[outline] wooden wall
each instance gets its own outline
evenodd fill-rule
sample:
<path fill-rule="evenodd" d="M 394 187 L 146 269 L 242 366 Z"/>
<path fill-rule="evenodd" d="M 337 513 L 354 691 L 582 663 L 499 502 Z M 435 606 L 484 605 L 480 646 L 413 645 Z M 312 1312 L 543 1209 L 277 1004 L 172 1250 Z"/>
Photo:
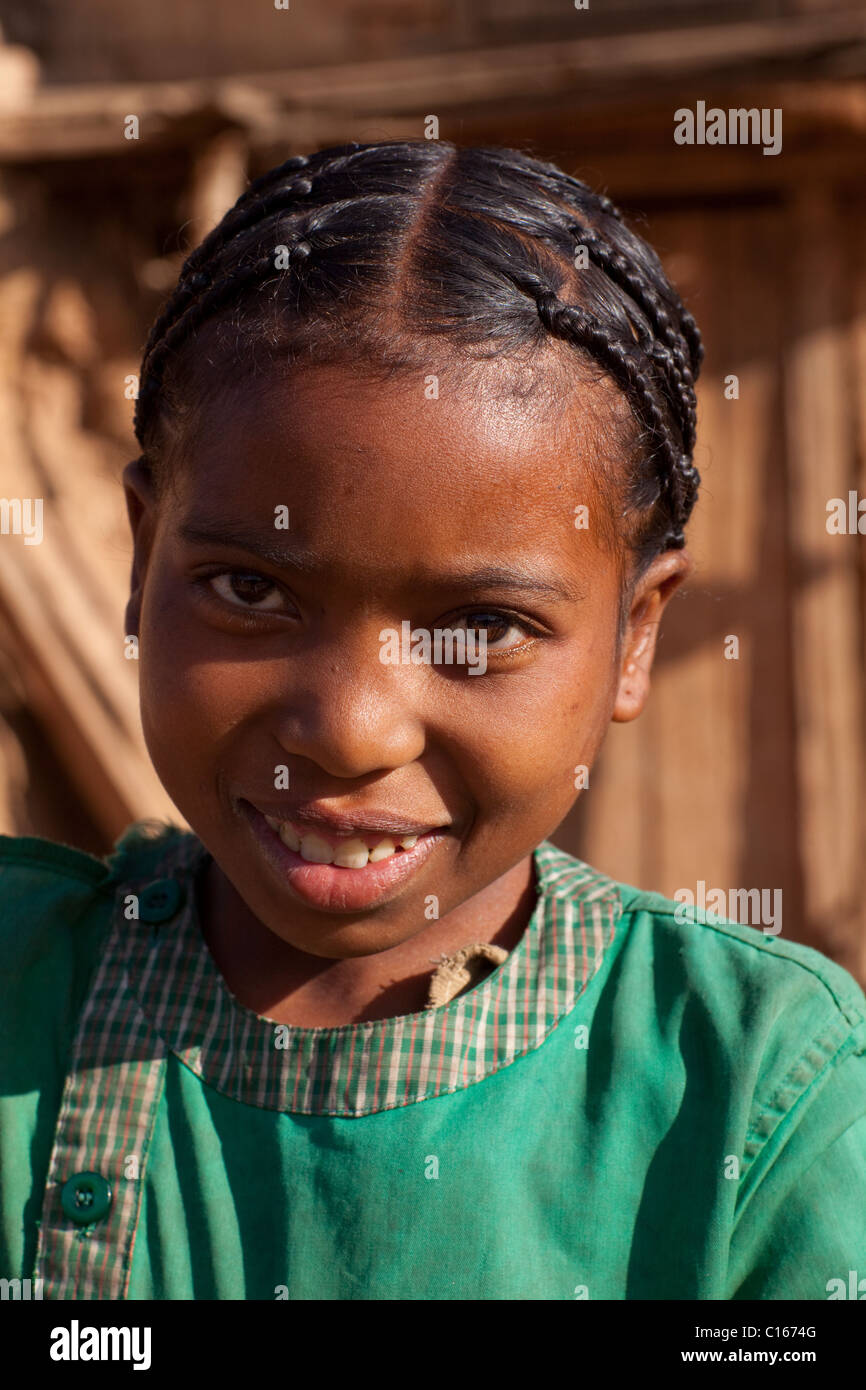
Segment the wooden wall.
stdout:
<path fill-rule="evenodd" d="M 367 68 L 304 74 L 306 107 L 290 74 L 246 129 L 236 104 L 227 129 L 197 89 L 138 89 L 134 108 L 124 90 L 55 91 L 28 114 L 0 123 L 0 149 L 10 164 L 0 202 L 0 450 L 3 494 L 49 498 L 45 543 L 28 551 L 0 545 L 0 830 L 41 833 L 100 850 L 135 816 L 173 814 L 146 758 L 138 727 L 134 669 L 123 661 L 120 637 L 129 551 L 118 472 L 134 446 L 123 388 L 161 295 L 178 269 L 186 221 L 202 232 L 243 179 L 292 151 L 334 141 L 421 134 L 426 111 L 442 111 L 441 138 L 527 147 L 610 193 L 657 248 L 699 321 L 708 351 L 699 391 L 698 463 L 704 482 L 690 541 L 698 571 L 665 615 L 651 704 L 633 725 L 613 726 L 590 786 L 557 839 L 621 880 L 670 894 L 683 887 L 782 889 L 784 935 L 816 944 L 866 982 L 866 915 L 862 894 L 866 603 L 866 540 L 827 534 L 827 500 L 856 488 L 866 497 L 866 287 L 862 251 L 866 236 L 866 79 L 714 84 L 683 78 L 683 54 L 656 52 L 658 85 L 645 92 L 634 78 L 635 47 L 624 43 L 604 51 L 633 74 L 612 85 L 560 75 L 562 89 L 539 94 L 535 60 L 525 47 L 516 52 L 523 71 L 470 56 L 446 95 L 442 64 Z M 785 108 L 785 153 L 768 159 L 757 149 L 685 149 L 672 145 L 672 110 L 695 101 Z M 116 114 L 133 109 L 159 138 L 125 145 Z M 726 401 L 722 383 L 734 373 L 740 398 Z M 739 659 L 725 660 L 725 638 L 739 638 Z M 519 100 L 504 96 L 512 81 L 526 82 Z M 519 20 L 518 5 L 496 12 Z"/>
<path fill-rule="evenodd" d="M 655 213 L 643 199 L 649 239 L 664 251 L 670 273 L 682 284 L 705 338 L 707 355 L 699 388 L 699 443 L 696 455 L 703 489 L 689 532 L 697 574 L 672 602 L 663 622 L 654 690 L 645 713 L 633 725 L 613 725 L 591 788 L 559 838 L 561 843 L 621 879 L 672 895 L 678 888 L 781 888 L 784 934 L 825 949 L 862 980 L 866 974 L 866 908 L 863 889 L 864 679 L 864 537 L 827 533 L 827 501 L 855 489 L 865 498 L 864 447 L 866 436 L 866 283 L 862 253 L 866 220 L 864 192 L 814 179 L 811 184 L 743 203 L 702 201 Z M 725 377 L 739 378 L 739 399 L 725 399 Z M 726 637 L 738 637 L 739 659 L 725 659 Z"/>
<path fill-rule="evenodd" d="M 689 26 L 713 28 L 738 23 L 760 26 L 782 20 L 842 20 L 862 9 L 859 0 L 723 0 L 653 0 L 592 0 L 579 10 L 571 0 L 327 0 L 287 0 L 279 11 L 271 0 L 249 5 L 233 0 L 149 0 L 146 5 L 122 5 L 116 0 L 5 0 L 2 14 L 6 41 L 32 47 L 49 82 L 127 81 L 223 75 L 305 65 L 399 57 L 531 43 L 546 39 L 566 43 L 577 38 L 646 32 Z"/>

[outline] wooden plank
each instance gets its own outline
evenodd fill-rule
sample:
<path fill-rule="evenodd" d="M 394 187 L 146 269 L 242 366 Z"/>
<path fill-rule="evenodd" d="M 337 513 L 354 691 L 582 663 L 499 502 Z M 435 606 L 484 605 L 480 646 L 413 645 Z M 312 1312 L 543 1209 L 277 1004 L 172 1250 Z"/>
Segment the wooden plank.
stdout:
<path fill-rule="evenodd" d="M 632 725 L 612 727 L 584 805 L 563 830 L 562 843 L 620 879 L 672 895 L 679 888 L 762 888 L 783 890 L 783 933 L 791 940 L 810 934 L 801 909 L 800 829 L 796 817 L 796 763 L 792 665 L 789 646 L 790 609 L 782 438 L 780 369 L 787 267 L 777 254 L 787 232 L 783 208 L 733 208 L 710 217 L 699 211 L 652 218 L 646 231 L 696 315 L 706 339 L 707 357 L 699 388 L 699 440 L 696 458 L 703 475 L 702 495 L 690 529 L 690 549 L 699 568 L 685 593 L 672 601 L 663 621 L 652 693 L 645 713 Z M 812 926 L 812 943 L 849 959 L 854 932 L 842 939 Z M 734 372 L 739 378 L 740 399 L 724 400 L 724 378 Z M 724 639 L 731 634 L 740 638 L 739 660 L 724 660 Z"/>
<path fill-rule="evenodd" d="M 861 961 L 864 912 L 862 873 L 864 838 L 862 789 L 864 769 L 861 583 L 859 573 L 863 542 L 859 536 L 827 533 L 827 500 L 846 496 L 856 482 L 853 409 L 850 398 L 849 357 L 850 288 L 844 274 L 845 240 L 841 227 L 847 214 L 826 186 L 815 183 L 793 192 L 785 247 L 790 258 L 785 393 L 790 496 L 790 529 L 796 587 L 792 618 L 798 728 L 797 752 L 799 832 L 807 929 L 851 969 Z"/>
<path fill-rule="evenodd" d="M 699 385 L 699 443 L 694 457 L 702 477 L 701 497 L 690 530 L 689 546 L 697 568 L 687 590 L 671 604 L 661 630 L 657 677 L 649 733 L 658 752 L 656 830 L 660 842 L 659 885 L 670 896 L 679 888 L 756 886 L 743 881 L 743 846 L 748 833 L 748 793 L 750 762 L 750 710 L 757 650 L 750 601 L 758 569 L 758 538 L 763 522 L 767 436 L 773 432 L 773 307 L 779 284 L 760 272 L 762 253 L 778 230 L 772 210 L 731 207 L 729 211 L 653 220 L 650 238 L 662 249 L 670 242 L 666 227 L 675 228 L 687 259 L 687 276 L 675 276 L 703 331 L 707 356 Z M 739 399 L 725 399 L 725 380 L 734 373 L 739 381 Z M 725 654 L 730 638 L 739 643 L 739 657 L 729 660 Z"/>
<path fill-rule="evenodd" d="M 18 669 L 28 701 L 98 824 L 112 838 L 133 819 L 145 815 L 177 815 L 158 780 L 145 749 L 137 711 L 137 666 L 124 659 L 122 621 L 129 552 L 111 552 L 103 527 L 111 521 L 103 503 L 110 492 L 117 521 L 122 519 L 123 499 L 117 481 L 99 474 L 93 440 L 86 440 L 78 426 L 80 406 L 74 372 L 46 362 L 36 365 L 29 353 L 30 340 L 46 309 L 45 282 L 32 268 L 6 275 L 0 283 L 3 332 L 0 336 L 0 410 L 4 497 L 42 499 L 43 530 L 41 543 L 30 545 L 14 533 L 0 536 L 0 612 L 4 620 L 6 646 Z"/>
<path fill-rule="evenodd" d="M 850 401 L 854 419 L 854 446 L 859 465 L 855 478 L 855 485 L 860 499 L 866 498 L 866 267 L 863 256 L 864 229 L 866 225 L 866 198 L 861 190 L 859 196 L 853 197 L 847 207 L 843 227 L 847 241 L 847 276 L 850 289 L 852 313 L 851 346 L 852 350 L 849 377 Z M 862 981 L 866 980 L 866 908 L 861 908 L 861 927 L 851 947 L 851 970 Z M 866 653 L 866 537 L 859 539 L 859 593 L 861 624 L 861 653 Z M 866 676 L 863 671 L 861 658 L 860 716 L 862 726 L 866 727 Z M 866 845 L 862 845 L 861 863 L 866 861 Z"/>
<path fill-rule="evenodd" d="M 747 727 L 748 673 L 752 653 L 748 629 L 736 619 L 754 572 L 754 551 L 750 548 L 760 476 L 752 440 L 766 402 L 766 386 L 755 380 L 738 403 L 723 400 L 723 376 L 744 369 L 733 342 L 732 321 L 746 289 L 742 282 L 733 287 L 735 263 L 731 233 L 737 222 L 748 224 L 754 237 L 756 215 L 730 213 L 713 222 L 697 214 L 652 220 L 645 233 L 669 262 L 680 260 L 679 286 L 691 305 L 705 334 L 708 355 L 699 390 L 699 442 L 695 457 L 703 476 L 703 491 L 688 535 L 697 570 L 688 592 L 674 599 L 662 622 L 651 698 L 641 718 L 618 738 L 617 756 L 633 756 L 643 769 L 638 793 L 642 816 L 641 844 L 631 880 L 669 894 L 703 880 L 725 888 L 738 882 L 744 776 L 743 740 Z M 742 642 L 738 663 L 724 660 L 724 638 L 733 630 Z M 605 860 L 615 848 L 615 821 L 600 827 L 608 842 Z M 625 749 L 629 736 L 639 748 Z"/>
<path fill-rule="evenodd" d="M 497 143 L 540 150 L 572 174 L 618 197 L 716 199 L 732 194 L 775 195 L 800 180 L 811 180 L 818 161 L 824 178 L 856 182 L 866 159 L 866 82 L 859 80 L 843 83 L 717 83 L 709 88 L 688 78 L 671 93 L 660 92 L 654 83 L 650 99 L 637 101 L 632 90 L 626 94 L 586 96 L 588 105 L 556 103 L 525 105 L 511 103 L 505 111 L 461 113 L 459 121 L 443 120 L 439 134 L 466 144 Z M 698 99 L 723 107 L 783 109 L 783 149 L 780 156 L 765 156 L 756 146 L 677 146 L 673 141 L 674 111 L 682 106 L 693 108 Z"/>
<path fill-rule="evenodd" d="M 229 129 L 218 134 L 197 151 L 194 159 L 191 184 L 188 196 L 189 222 L 185 229 L 187 244 L 193 248 L 217 225 L 228 208 L 232 206 L 247 185 L 248 142 L 244 134 L 236 129 Z"/>
<path fill-rule="evenodd" d="M 168 815 L 177 822 L 181 820 L 157 782 L 146 755 L 131 742 L 88 679 L 87 666 L 78 650 L 71 649 L 47 602 L 34 600 L 33 585 L 7 543 L 0 547 L 0 606 L 31 709 L 42 722 L 96 822 L 111 839 L 139 815 Z"/>
<path fill-rule="evenodd" d="M 316 112 L 322 120 L 339 113 L 347 133 L 366 116 L 395 117 L 495 105 L 497 113 L 533 99 L 581 104 L 610 92 L 613 83 L 627 88 L 697 77 L 705 84 L 712 75 L 766 80 L 763 65 L 772 62 L 774 79 L 815 64 L 814 76 L 826 78 L 845 54 L 845 74 L 863 73 L 866 14 L 851 12 L 573 39 L 564 41 L 520 44 L 242 75 L 229 79 L 117 84 L 110 83 L 45 86 L 20 111 L 0 113 L 0 158 L 11 161 L 111 151 L 119 147 L 127 114 L 139 116 L 140 144 L 175 141 L 185 122 L 204 113 L 273 138 L 294 112 Z"/>

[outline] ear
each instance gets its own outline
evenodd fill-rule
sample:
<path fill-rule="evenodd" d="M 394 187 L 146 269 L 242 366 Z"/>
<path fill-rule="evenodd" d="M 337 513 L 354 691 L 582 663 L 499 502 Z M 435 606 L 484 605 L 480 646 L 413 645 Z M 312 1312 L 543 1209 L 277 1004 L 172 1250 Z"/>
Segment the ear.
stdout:
<path fill-rule="evenodd" d="M 151 476 L 144 458 L 140 457 L 125 466 L 122 476 L 128 516 L 133 538 L 133 558 L 130 583 L 130 596 L 125 613 L 125 635 L 138 635 L 142 589 L 155 527 L 156 513 L 156 501 Z"/>
<path fill-rule="evenodd" d="M 635 587 L 622 644 L 619 683 L 611 719 L 615 722 L 629 722 L 642 712 L 649 694 L 651 669 L 655 655 L 658 631 L 662 614 L 668 602 L 678 587 L 692 572 L 694 565 L 689 553 L 683 549 L 666 551 L 652 562 Z"/>

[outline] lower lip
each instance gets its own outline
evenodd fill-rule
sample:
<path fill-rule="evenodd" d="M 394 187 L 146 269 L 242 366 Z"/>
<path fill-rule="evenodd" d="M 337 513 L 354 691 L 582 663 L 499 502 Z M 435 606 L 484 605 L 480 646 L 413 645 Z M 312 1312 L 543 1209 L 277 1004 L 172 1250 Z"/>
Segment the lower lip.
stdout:
<path fill-rule="evenodd" d="M 389 858 L 358 869 L 343 868 L 333 865 L 310 863 L 285 845 L 260 812 L 248 802 L 241 800 L 237 804 L 270 865 L 302 901 L 321 910 L 350 912 L 371 908 L 395 897 L 403 886 L 422 866 L 445 837 L 445 830 L 425 832 L 411 849 L 398 851 Z"/>

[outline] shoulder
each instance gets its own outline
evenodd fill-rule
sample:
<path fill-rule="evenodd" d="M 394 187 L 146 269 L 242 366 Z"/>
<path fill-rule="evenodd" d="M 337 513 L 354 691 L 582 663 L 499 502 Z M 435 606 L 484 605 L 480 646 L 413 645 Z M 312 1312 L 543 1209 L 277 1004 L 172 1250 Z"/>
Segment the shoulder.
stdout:
<path fill-rule="evenodd" d="M 866 1113 L 866 996 L 850 973 L 815 949 L 785 939 L 782 914 L 763 910 L 775 906 L 741 894 L 726 894 L 726 903 L 755 926 L 742 924 L 703 905 L 692 906 L 617 880 L 547 845 L 537 860 L 541 875 L 576 902 L 582 898 L 608 905 L 613 925 L 598 975 L 596 999 L 607 1000 L 595 1018 L 609 1030 L 609 1046 L 640 1048 L 650 1070 L 668 1084 L 673 1076 L 696 1075 L 699 1088 L 726 1086 L 751 1099 L 753 1131 L 764 1135 L 793 1110 L 807 1093 L 813 1098 L 825 1088 L 846 1093 L 838 1109 L 852 1117 Z"/>
<path fill-rule="evenodd" d="M 742 1171 L 754 1184 L 782 1152 L 787 1164 L 812 1161 L 853 1126 L 859 1134 L 866 1119 L 866 997 L 856 980 L 843 968 L 818 951 L 754 926 L 716 917 L 712 910 L 690 906 L 623 884 L 619 886 L 622 908 L 622 982 L 631 1001 L 641 990 L 652 993 L 642 1015 L 667 1060 L 666 1070 L 688 1061 L 703 1086 L 710 1077 L 746 1102 Z"/>
<path fill-rule="evenodd" d="M 0 1102 L 5 1108 L 14 1101 L 28 1115 L 34 1095 L 58 1095 L 75 1025 L 111 914 L 111 896 L 106 890 L 107 868 L 101 860 L 70 847 L 36 837 L 0 836 L 0 1018 Z"/>
<path fill-rule="evenodd" d="M 648 986 L 647 974 L 667 976 L 671 987 L 704 999 L 707 1005 L 732 1003 L 735 996 L 749 995 L 750 1015 L 763 999 L 777 1009 L 787 997 L 810 998 L 819 1012 L 838 1012 L 855 1027 L 866 1022 L 866 996 L 849 972 L 815 949 L 785 939 L 780 894 L 735 889 L 724 895 L 728 914 L 713 910 L 717 895 L 705 894 L 706 903 L 690 904 L 613 879 L 601 871 L 546 842 L 534 853 L 541 889 L 579 905 L 599 902 L 609 906 L 614 923 L 612 956 L 637 960 Z M 732 912 L 756 925 L 748 925 L 734 919 Z"/>
<path fill-rule="evenodd" d="M 180 846 L 196 838 L 162 822 L 135 822 L 120 838 L 105 859 L 40 837 L 0 835 L 0 1019 L 0 1096 L 55 1088 L 65 1068 L 76 1023 L 112 924 L 116 901 L 125 884 L 137 885 L 159 875 L 159 865 Z"/>
<path fill-rule="evenodd" d="M 108 867 L 104 861 L 82 851 L 38 837 L 1 835 L 0 840 L 0 958 L 4 974 L 25 968 L 29 959 L 43 956 L 50 940 L 81 928 L 111 900 L 107 891 Z"/>
<path fill-rule="evenodd" d="M 169 848 L 186 834 L 177 828 L 160 822 L 145 821 L 132 824 L 117 841 L 112 852 L 103 858 L 42 837 L 0 835 L 0 978 L 22 981 L 31 970 L 44 977 L 52 962 L 62 968 L 70 955 L 91 954 L 102 933 L 107 929 L 119 886 L 126 880 L 139 880 L 156 867 Z"/>
<path fill-rule="evenodd" d="M 726 892 L 726 916 L 719 893 L 717 916 L 709 893 L 697 907 L 619 883 L 621 940 L 611 974 L 614 1008 L 637 1019 L 630 1036 L 656 1063 L 642 1066 L 641 1083 L 659 1108 L 672 1088 L 677 1126 L 691 1116 L 689 1149 L 695 1164 L 719 1175 L 730 1226 L 726 1297 L 760 1299 L 821 1299 L 846 1280 L 866 1237 L 862 1177 L 866 1160 L 866 996 L 851 974 L 815 949 L 783 939 L 784 919 L 772 902 Z M 675 1166 L 670 1175 L 671 1192 L 679 1192 Z M 731 921 L 732 911 L 754 926 Z M 676 1220 L 675 1196 L 669 1214 Z"/>
<path fill-rule="evenodd" d="M 631 936 L 635 944 L 652 941 L 662 964 L 675 971 L 690 988 L 722 990 L 727 1003 L 749 1001 L 751 1011 L 765 1002 L 775 1012 L 798 1001 L 801 1009 L 809 1005 L 817 1018 L 837 1015 L 854 1031 L 866 1024 L 866 995 L 850 973 L 814 948 L 784 939 L 782 914 L 771 913 L 772 900 L 734 890 L 733 899 L 755 925 L 737 922 L 706 906 L 694 906 L 622 883 L 617 883 L 622 911 L 621 928 Z"/>

